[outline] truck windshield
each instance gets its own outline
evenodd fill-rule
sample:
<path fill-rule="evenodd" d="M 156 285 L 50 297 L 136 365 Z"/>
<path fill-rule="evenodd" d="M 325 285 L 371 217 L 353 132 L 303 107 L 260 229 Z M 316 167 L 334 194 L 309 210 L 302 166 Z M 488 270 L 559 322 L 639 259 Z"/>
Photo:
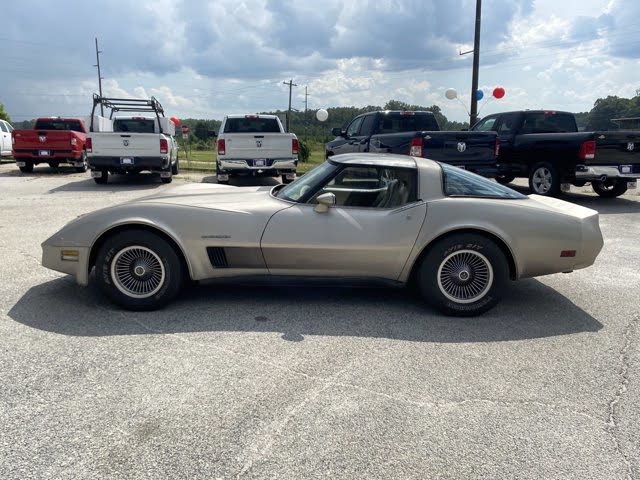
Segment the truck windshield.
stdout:
<path fill-rule="evenodd" d="M 378 133 L 383 134 L 402 132 L 421 131 L 439 131 L 438 123 L 433 115 L 417 114 L 389 113 L 391 114 L 382 114 L 379 118 Z"/>
<path fill-rule="evenodd" d="M 146 118 L 132 119 L 116 118 L 113 122 L 113 128 L 114 132 L 148 133 L 155 133 L 155 120 Z"/>
<path fill-rule="evenodd" d="M 37 130 L 62 130 L 67 131 L 69 130 L 79 132 L 84 132 L 81 122 L 78 120 L 66 120 L 52 119 L 50 120 L 40 120 L 36 121 L 35 128 Z"/>
<path fill-rule="evenodd" d="M 529 112 L 525 114 L 524 122 L 521 131 L 522 134 L 548 133 L 556 133 L 577 132 L 577 127 L 575 119 L 572 114 L 556 112 Z"/>
<path fill-rule="evenodd" d="M 256 116 L 250 116 L 252 117 L 236 118 L 227 118 L 224 129 L 224 133 L 281 133 L 280 127 L 276 118 L 264 118 Z"/>

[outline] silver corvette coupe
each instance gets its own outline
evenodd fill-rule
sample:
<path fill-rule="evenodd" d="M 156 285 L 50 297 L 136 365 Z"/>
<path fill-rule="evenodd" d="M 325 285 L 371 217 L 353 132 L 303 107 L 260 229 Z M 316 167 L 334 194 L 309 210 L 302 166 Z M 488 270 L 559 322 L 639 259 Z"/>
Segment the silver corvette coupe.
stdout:
<path fill-rule="evenodd" d="M 351 280 L 366 280 L 399 286 L 415 283 L 424 299 L 446 314 L 465 316 L 481 314 L 498 303 L 507 281 L 589 267 L 604 245 L 596 211 L 552 198 L 525 195 L 464 170 L 420 158 L 393 155 L 349 154 L 335 156 L 290 184 L 271 187 L 239 187 L 208 184 L 188 184 L 79 217 L 43 243 L 43 266 L 75 276 L 79 285 L 87 285 L 94 268 L 96 282 L 110 299 L 127 309 L 146 310 L 160 308 L 176 296 L 185 280 L 202 280 L 222 277 L 279 276 Z"/>

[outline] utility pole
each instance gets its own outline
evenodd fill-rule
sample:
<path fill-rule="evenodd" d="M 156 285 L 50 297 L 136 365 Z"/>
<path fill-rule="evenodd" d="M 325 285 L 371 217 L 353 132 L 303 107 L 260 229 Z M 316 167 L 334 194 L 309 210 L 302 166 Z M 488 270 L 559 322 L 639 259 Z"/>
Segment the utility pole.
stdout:
<path fill-rule="evenodd" d="M 304 134 L 305 142 L 307 139 L 307 134 L 308 122 L 307 118 L 308 102 L 308 86 L 305 86 L 305 100 L 304 123 L 305 127 L 304 130 Z"/>
<path fill-rule="evenodd" d="M 290 79 L 289 82 L 284 82 L 282 83 L 289 86 L 289 98 L 288 111 L 286 119 L 286 132 L 289 132 L 290 128 L 291 107 L 292 95 L 292 88 L 293 86 L 297 86 L 297 84 L 294 84 L 292 79 Z"/>
<path fill-rule="evenodd" d="M 97 62 L 95 66 L 93 67 L 97 67 L 98 74 L 99 90 L 99 94 L 101 98 L 103 96 L 102 89 L 102 81 L 103 77 L 101 75 L 100 60 L 100 58 L 99 54 L 103 52 L 99 50 L 97 37 L 95 37 L 95 42 L 96 58 Z M 104 112 L 102 102 L 100 106 L 101 110 L 101 116 L 104 116 Z"/>
<path fill-rule="evenodd" d="M 476 9 L 475 32 L 474 42 L 473 59 L 472 87 L 471 92 L 470 128 L 477 122 L 477 95 L 478 85 L 479 67 L 480 45 L 481 21 L 481 6 L 482 0 L 476 0 Z"/>

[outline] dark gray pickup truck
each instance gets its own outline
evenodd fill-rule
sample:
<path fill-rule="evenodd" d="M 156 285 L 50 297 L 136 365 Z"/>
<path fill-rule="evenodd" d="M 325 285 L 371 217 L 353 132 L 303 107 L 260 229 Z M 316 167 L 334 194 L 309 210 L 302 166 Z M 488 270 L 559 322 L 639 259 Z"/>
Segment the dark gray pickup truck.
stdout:
<path fill-rule="evenodd" d="M 640 131 L 629 131 L 579 132 L 574 115 L 568 112 L 536 110 L 490 114 L 473 126 L 472 132 L 497 132 L 500 142 L 497 180 L 501 183 L 508 183 L 516 177 L 528 177 L 531 190 L 538 195 L 556 195 L 569 189 L 570 185 L 583 186 L 590 182 L 595 193 L 605 198 L 612 198 L 622 195 L 630 188 L 636 188 L 640 172 Z"/>
<path fill-rule="evenodd" d="M 327 158 L 333 155 L 358 152 L 385 153 L 401 154 L 427 158 L 470 170 L 475 173 L 488 177 L 495 177 L 497 173 L 497 164 L 496 159 L 499 149 L 499 142 L 495 132 L 441 131 L 433 113 L 426 111 L 376 111 L 357 116 L 344 128 L 334 128 L 331 133 L 337 137 L 326 145 L 326 154 Z"/>

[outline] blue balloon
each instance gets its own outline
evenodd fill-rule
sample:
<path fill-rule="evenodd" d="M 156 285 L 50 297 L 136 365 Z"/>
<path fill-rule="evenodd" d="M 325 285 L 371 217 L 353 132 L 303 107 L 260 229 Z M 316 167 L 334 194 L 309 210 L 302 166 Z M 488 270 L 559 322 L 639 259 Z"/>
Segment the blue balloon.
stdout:
<path fill-rule="evenodd" d="M 484 96 L 484 94 L 482 90 L 477 90 L 476 95 L 477 100 L 480 101 Z"/>

